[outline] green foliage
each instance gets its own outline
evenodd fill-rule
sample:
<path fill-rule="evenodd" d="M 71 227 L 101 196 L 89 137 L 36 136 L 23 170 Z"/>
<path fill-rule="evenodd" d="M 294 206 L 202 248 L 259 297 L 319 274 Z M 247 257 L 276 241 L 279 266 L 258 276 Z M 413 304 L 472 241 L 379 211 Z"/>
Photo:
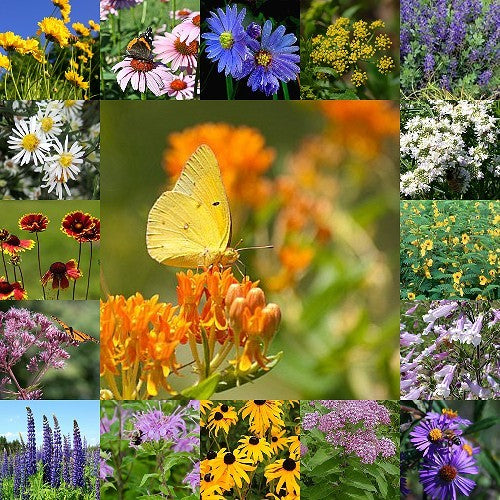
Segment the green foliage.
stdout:
<path fill-rule="evenodd" d="M 421 201 L 419 202 L 401 202 L 401 241 L 400 245 L 401 281 L 401 297 L 413 299 L 436 299 L 453 297 L 498 299 L 500 295 L 499 273 L 500 269 L 499 251 L 497 242 L 500 220 L 500 206 L 498 201 L 485 202 L 445 201 L 441 202 Z"/>

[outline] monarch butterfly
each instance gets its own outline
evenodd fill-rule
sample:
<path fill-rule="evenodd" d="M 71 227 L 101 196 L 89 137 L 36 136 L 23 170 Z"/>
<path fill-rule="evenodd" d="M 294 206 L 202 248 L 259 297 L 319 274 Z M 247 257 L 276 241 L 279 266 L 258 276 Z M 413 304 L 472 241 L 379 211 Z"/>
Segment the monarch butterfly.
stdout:
<path fill-rule="evenodd" d="M 99 344 L 99 340 L 83 332 L 74 329 L 55 316 L 51 316 L 53 320 L 63 327 L 65 333 L 75 341 L 80 342 L 92 341 Z"/>

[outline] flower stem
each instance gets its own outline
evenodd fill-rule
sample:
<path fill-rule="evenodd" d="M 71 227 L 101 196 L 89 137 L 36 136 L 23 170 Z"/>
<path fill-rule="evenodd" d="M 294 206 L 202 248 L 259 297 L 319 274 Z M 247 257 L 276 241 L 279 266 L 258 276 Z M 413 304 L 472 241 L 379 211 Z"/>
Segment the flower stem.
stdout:
<path fill-rule="evenodd" d="M 35 235 L 36 235 L 37 245 L 37 249 L 38 265 L 39 269 L 40 283 L 42 280 L 41 266 L 40 251 L 40 245 L 39 241 L 38 232 L 36 232 Z M 46 300 L 45 291 L 43 284 L 42 285 L 43 299 Z"/>
<path fill-rule="evenodd" d="M 92 241 L 90 241 L 90 252 L 89 267 L 87 280 L 87 284 L 86 291 L 85 300 L 88 300 L 89 287 L 91 270 L 92 264 L 93 248 Z"/>
<path fill-rule="evenodd" d="M 226 85 L 227 99 L 229 100 L 233 100 L 234 96 L 233 83 L 232 77 L 229 75 L 227 75 L 226 78 Z"/>
<path fill-rule="evenodd" d="M 9 277 L 7 268 L 5 258 L 3 246 L 3 242 L 0 242 L 0 244 L 2 256 L 3 263 L 7 281 L 9 281 Z"/>
<path fill-rule="evenodd" d="M 83 243 L 79 242 L 79 249 L 78 258 L 77 269 L 80 269 L 80 265 L 81 253 L 82 244 Z M 75 300 L 76 280 L 75 278 L 73 285 L 72 300 Z"/>
<path fill-rule="evenodd" d="M 146 93 L 141 93 L 141 100 L 147 100 Z"/>
<path fill-rule="evenodd" d="M 283 89 L 284 99 L 286 100 L 290 100 L 290 98 L 287 83 L 282 81 L 281 83 L 282 91 Z"/>
<path fill-rule="evenodd" d="M 17 267 L 19 268 L 19 271 L 21 280 L 21 284 L 22 288 L 25 288 L 24 283 L 24 279 L 22 271 L 20 264 L 20 262 Z"/>

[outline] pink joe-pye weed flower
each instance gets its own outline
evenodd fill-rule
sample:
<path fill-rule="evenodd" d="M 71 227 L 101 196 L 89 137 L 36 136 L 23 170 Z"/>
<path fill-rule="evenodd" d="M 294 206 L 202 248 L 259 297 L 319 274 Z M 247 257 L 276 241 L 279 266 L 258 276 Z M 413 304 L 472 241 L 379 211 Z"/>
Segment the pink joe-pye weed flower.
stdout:
<path fill-rule="evenodd" d="M 157 62 L 134 59 L 130 57 L 126 57 L 123 61 L 113 66 L 112 71 L 117 72 L 117 81 L 122 91 L 124 91 L 129 82 L 134 90 L 145 93 L 148 88 L 156 97 L 166 93 L 165 86 L 165 82 L 170 74 L 170 72 L 166 66 L 161 63 Z"/>

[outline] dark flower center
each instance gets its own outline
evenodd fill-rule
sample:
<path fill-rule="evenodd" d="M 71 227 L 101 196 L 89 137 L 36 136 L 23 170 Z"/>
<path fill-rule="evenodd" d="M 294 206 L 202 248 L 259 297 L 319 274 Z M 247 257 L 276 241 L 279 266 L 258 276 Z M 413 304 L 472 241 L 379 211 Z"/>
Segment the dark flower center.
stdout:
<path fill-rule="evenodd" d="M 80 231 L 83 227 L 83 224 L 80 222 L 76 222 L 73 227 L 76 231 Z"/>
<path fill-rule="evenodd" d="M 192 17 L 192 23 L 196 26 L 200 26 L 200 15 L 199 15 Z"/>
<path fill-rule="evenodd" d="M 254 404 L 255 404 L 260 406 L 265 404 L 266 402 L 266 400 L 254 400 Z"/>
<path fill-rule="evenodd" d="M 291 471 L 295 470 L 296 466 L 295 460 L 288 458 L 284 460 L 283 465 L 283 469 L 285 469 L 287 471 Z"/>
<path fill-rule="evenodd" d="M 259 439 L 257 437 L 253 436 L 249 439 L 249 443 L 253 445 L 257 445 L 259 443 Z"/>
<path fill-rule="evenodd" d="M 10 235 L 6 242 L 8 244 L 14 246 L 19 246 L 20 244 L 20 240 L 17 236 L 13 235 Z"/>
<path fill-rule="evenodd" d="M 183 55 L 189 56 L 193 56 L 198 54 L 198 43 L 196 40 L 192 41 L 188 46 L 185 42 L 181 42 L 179 38 L 178 37 L 174 43 L 174 46 L 177 52 Z"/>
<path fill-rule="evenodd" d="M 262 66 L 266 68 L 271 64 L 272 60 L 272 56 L 270 52 L 265 50 L 261 50 L 254 55 L 256 64 Z"/>
<path fill-rule="evenodd" d="M 208 451 L 207 455 L 207 459 L 210 460 L 214 459 L 217 455 L 215 451 L 211 450 L 209 451 Z"/>
<path fill-rule="evenodd" d="M 214 420 L 218 421 L 222 419 L 223 419 L 223 414 L 220 412 L 216 412 L 214 416 Z"/>
<path fill-rule="evenodd" d="M 224 457 L 224 463 L 227 465 L 231 465 L 235 463 L 236 459 L 233 453 L 226 453 Z"/>
<path fill-rule="evenodd" d="M 0 232 L 0 241 L 6 241 L 8 238 L 10 233 L 5 229 L 1 229 Z"/>
<path fill-rule="evenodd" d="M 209 473 L 208 473 L 204 475 L 204 481 L 207 482 L 211 482 L 213 480 L 213 476 Z"/>
<path fill-rule="evenodd" d="M 170 86 L 172 90 L 179 91 L 183 90 L 188 87 L 187 86 L 186 82 L 180 79 L 176 79 L 171 82 Z"/>
<path fill-rule="evenodd" d="M 133 59 L 130 61 L 130 65 L 135 71 L 142 72 L 147 72 L 151 71 L 154 67 L 154 63 L 151 61 L 141 60 L 137 59 Z"/>
<path fill-rule="evenodd" d="M 439 470 L 438 475 L 443 481 L 450 482 L 454 480 L 457 475 L 457 469 L 454 467 L 450 465 L 445 465 Z"/>
<path fill-rule="evenodd" d="M 66 271 L 66 266 L 64 263 L 60 262 L 56 262 L 51 265 L 49 269 L 52 274 L 57 275 L 64 275 Z"/>
<path fill-rule="evenodd" d="M 14 289 L 13 285 L 6 281 L 2 281 L 1 283 L 0 281 L 0 293 L 3 294 L 10 294 L 13 290 Z"/>
<path fill-rule="evenodd" d="M 224 404 L 220 406 L 220 408 L 223 413 L 224 411 L 224 413 L 228 411 L 229 409 L 228 405 Z"/>
<path fill-rule="evenodd" d="M 278 441 L 278 437 L 274 436 L 272 438 L 272 442 L 277 442 Z"/>

